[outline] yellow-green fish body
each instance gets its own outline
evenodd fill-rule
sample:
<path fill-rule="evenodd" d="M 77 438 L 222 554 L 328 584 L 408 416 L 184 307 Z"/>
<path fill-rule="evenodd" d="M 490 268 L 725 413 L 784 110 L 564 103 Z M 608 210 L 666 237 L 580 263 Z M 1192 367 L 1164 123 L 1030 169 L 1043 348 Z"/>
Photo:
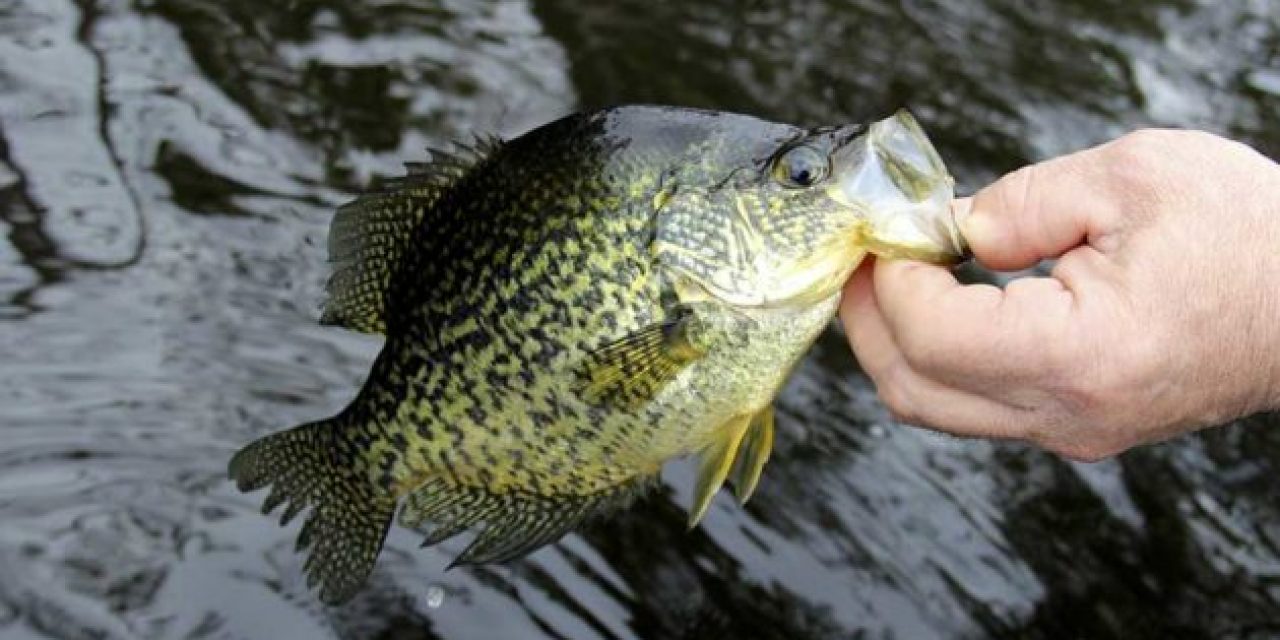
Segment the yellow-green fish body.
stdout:
<path fill-rule="evenodd" d="M 952 181 L 913 119 L 904 113 L 873 125 L 805 130 L 739 115 L 661 107 L 622 107 L 564 118 L 505 143 L 485 140 L 465 154 L 438 154 L 432 163 L 408 165 L 408 175 L 340 209 L 331 229 L 330 252 L 336 267 L 323 322 L 386 335 L 386 343 L 358 397 L 338 416 L 257 440 L 236 455 L 229 469 L 243 490 L 272 486 L 263 511 L 287 502 L 284 521 L 311 507 L 298 547 L 310 549 L 306 570 L 326 601 L 344 601 L 358 588 L 373 565 L 397 504 L 402 525 L 429 529 L 426 545 L 472 528 L 477 536 L 457 562 L 491 562 L 518 556 L 558 538 L 586 518 L 620 508 L 652 482 L 667 459 L 697 453 L 703 458 L 691 525 L 727 477 L 743 501 L 750 495 L 773 444 L 772 401 L 789 373 L 834 314 L 841 285 L 867 251 L 952 260 L 963 250 L 946 210 Z"/>

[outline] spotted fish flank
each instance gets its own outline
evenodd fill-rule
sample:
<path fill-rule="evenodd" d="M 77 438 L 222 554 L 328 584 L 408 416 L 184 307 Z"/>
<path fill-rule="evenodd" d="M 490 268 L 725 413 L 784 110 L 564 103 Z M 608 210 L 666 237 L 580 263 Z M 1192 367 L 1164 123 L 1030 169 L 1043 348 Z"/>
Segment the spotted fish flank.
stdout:
<path fill-rule="evenodd" d="M 804 130 L 739 115 L 660 107 L 625 107 L 566 117 L 505 143 L 486 139 L 457 153 L 434 153 L 432 163 L 408 165 L 408 175 L 339 209 L 331 229 L 330 252 L 334 267 L 323 322 L 387 337 L 361 393 L 338 416 L 265 437 L 243 448 L 229 464 L 241 490 L 271 487 L 263 511 L 284 506 L 283 523 L 309 509 L 297 546 L 310 552 L 305 571 L 328 603 L 353 596 L 372 568 L 397 506 L 401 525 L 425 531 L 424 546 L 470 530 L 476 535 L 454 563 L 494 562 L 517 557 L 557 539 L 589 518 L 622 508 L 653 485 L 664 461 L 698 453 L 703 463 L 689 525 L 696 525 L 727 478 L 743 502 L 752 494 L 773 445 L 772 402 L 787 375 L 834 314 L 841 285 L 869 249 L 944 261 L 961 254 L 945 208 L 951 180 L 912 118 L 904 113 L 874 125 Z"/>

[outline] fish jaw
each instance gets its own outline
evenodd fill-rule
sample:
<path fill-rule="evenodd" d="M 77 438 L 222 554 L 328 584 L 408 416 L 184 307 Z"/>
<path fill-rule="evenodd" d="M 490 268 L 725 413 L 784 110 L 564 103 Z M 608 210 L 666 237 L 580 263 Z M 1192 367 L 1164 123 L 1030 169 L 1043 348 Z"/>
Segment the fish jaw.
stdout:
<path fill-rule="evenodd" d="M 671 268 L 676 296 L 683 303 L 699 303 L 711 300 L 741 309 L 805 308 L 819 303 L 837 293 L 869 252 L 857 236 L 850 236 L 799 261 L 782 268 L 770 263 L 759 267 L 750 279 L 751 287 L 737 287 L 729 279 L 704 281 L 696 275 L 675 267 Z"/>
<path fill-rule="evenodd" d="M 835 153 L 834 162 L 836 174 L 826 192 L 830 198 L 855 211 L 860 220 L 856 228 L 860 243 L 877 256 L 888 258 L 908 258 L 943 264 L 958 263 L 969 253 L 949 206 L 954 196 L 954 180 L 915 118 L 907 110 L 900 110 L 892 116 L 873 123 L 864 135 L 854 139 Z"/>
<path fill-rule="evenodd" d="M 762 292 L 758 307 L 774 308 L 787 306 L 798 307 L 807 307 L 818 303 L 839 291 L 868 253 L 868 249 L 854 238 L 850 238 L 832 247 L 819 251 L 785 271 L 779 270 Z"/>

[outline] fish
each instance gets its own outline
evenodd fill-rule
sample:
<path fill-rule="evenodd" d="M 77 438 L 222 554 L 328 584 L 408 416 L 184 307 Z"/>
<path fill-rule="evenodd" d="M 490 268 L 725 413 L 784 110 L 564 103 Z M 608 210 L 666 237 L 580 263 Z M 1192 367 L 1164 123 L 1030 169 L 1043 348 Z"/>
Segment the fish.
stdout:
<path fill-rule="evenodd" d="M 949 209 L 955 183 L 919 124 L 905 109 L 874 123 L 803 128 L 746 115 L 667 106 L 631 105 L 569 115 L 506 141 L 486 136 L 429 157 L 335 211 L 327 244 L 333 269 L 320 323 L 386 337 L 361 390 L 339 414 L 257 439 L 231 457 L 228 472 L 242 492 L 270 488 L 261 508 L 266 515 L 283 506 L 281 525 L 308 511 L 296 541 L 308 583 L 325 603 L 342 603 L 357 593 L 374 566 L 392 521 L 424 533 L 424 548 L 468 531 L 475 536 L 449 566 L 508 561 L 555 541 L 588 520 L 622 509 L 655 485 L 664 462 L 698 455 L 698 474 L 688 524 L 695 527 L 726 481 L 743 504 L 754 492 L 773 447 L 775 420 L 772 405 L 788 376 L 835 314 L 843 284 L 866 255 L 954 263 L 967 251 Z"/>

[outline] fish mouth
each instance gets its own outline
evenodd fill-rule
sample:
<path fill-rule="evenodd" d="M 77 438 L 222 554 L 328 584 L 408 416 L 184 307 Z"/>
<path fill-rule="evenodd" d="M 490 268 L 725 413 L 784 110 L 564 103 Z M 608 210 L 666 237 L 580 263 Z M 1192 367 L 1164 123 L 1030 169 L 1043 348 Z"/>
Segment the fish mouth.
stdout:
<path fill-rule="evenodd" d="M 848 141 L 833 154 L 834 179 L 828 189 L 828 196 L 854 211 L 858 218 L 859 241 L 877 256 L 888 258 L 908 258 L 943 264 L 956 264 L 968 256 L 969 251 L 951 208 L 954 191 L 954 180 L 916 119 L 905 109 L 872 124 L 864 134 Z"/>

